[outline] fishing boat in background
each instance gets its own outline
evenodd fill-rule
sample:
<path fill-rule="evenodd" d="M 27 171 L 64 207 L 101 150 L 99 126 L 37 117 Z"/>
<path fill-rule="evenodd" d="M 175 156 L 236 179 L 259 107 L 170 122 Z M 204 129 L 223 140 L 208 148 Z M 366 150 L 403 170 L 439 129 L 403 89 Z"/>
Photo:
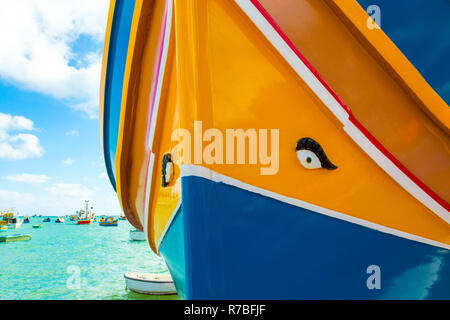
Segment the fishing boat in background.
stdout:
<path fill-rule="evenodd" d="M 2 218 L 4 222 L 4 223 L 8 228 L 9 229 L 19 229 L 23 222 L 23 220 L 19 218 L 19 214 L 18 214 L 17 210 L 9 210 L 9 211 L 2 213 Z"/>
<path fill-rule="evenodd" d="M 145 233 L 137 229 L 133 229 L 135 230 L 130 230 L 130 239 L 134 241 L 146 241 L 146 238 Z"/>
<path fill-rule="evenodd" d="M 447 76 L 450 38 L 441 31 L 450 28 L 449 16 L 425 15 L 429 12 L 450 12 L 450 3 L 445 0 L 414 2 L 415 11 L 405 18 L 395 13 L 405 11 L 399 1 L 378 0 L 376 4 L 399 19 L 378 26 L 365 10 L 370 1 L 357 0 L 185 0 L 133 1 L 111 0 L 104 50 L 101 85 L 100 112 L 101 139 L 107 173 L 128 221 L 136 228 L 145 232 L 151 249 L 165 259 L 180 297 L 188 299 L 450 299 L 447 267 L 450 263 L 450 114 Z M 433 70 L 422 54 L 425 47 L 439 49 L 441 59 Z M 412 31 L 410 24 L 417 17 L 425 28 L 437 28 L 431 34 L 415 32 L 413 37 L 398 37 Z M 371 291 L 368 285 L 371 270 L 381 270 L 383 288 Z M 283 279 L 274 276 L 274 270 L 282 270 Z"/>
<path fill-rule="evenodd" d="M 85 209 L 81 209 L 78 213 L 77 224 L 82 225 L 86 224 L 90 224 L 93 222 L 95 215 L 96 214 L 91 211 L 93 208 L 94 207 L 89 208 L 89 202 L 87 199 L 85 202 Z"/>
<path fill-rule="evenodd" d="M 23 223 L 30 223 L 30 219 L 31 218 L 27 217 L 25 218 Z"/>
<path fill-rule="evenodd" d="M 126 220 L 126 216 L 121 215 L 119 218 L 119 220 Z"/>
<path fill-rule="evenodd" d="M 51 221 L 50 217 L 47 217 L 43 219 L 42 222 L 51 222 Z"/>
<path fill-rule="evenodd" d="M 118 226 L 118 218 L 110 217 L 102 217 L 98 222 L 99 225 L 102 226 Z"/>
<path fill-rule="evenodd" d="M 42 226 L 42 224 L 36 224 L 31 227 L 33 228 L 41 228 Z"/>
<path fill-rule="evenodd" d="M 170 274 L 155 274 L 133 273 L 125 273 L 124 276 L 126 283 L 126 287 L 131 290 L 138 293 L 152 295 L 168 295 L 177 294 L 175 286 Z"/>
<path fill-rule="evenodd" d="M 65 221 L 66 220 L 62 217 L 58 217 L 55 221 L 55 223 L 64 223 Z"/>
<path fill-rule="evenodd" d="M 1 225 L 0 223 L 0 232 L 5 231 L 9 230 L 7 229 L 9 228 L 5 225 Z"/>
<path fill-rule="evenodd" d="M 0 236 L 0 242 L 12 242 L 23 241 L 27 241 L 31 239 L 33 235 L 29 234 L 13 234 L 15 235 L 10 235 Z"/>

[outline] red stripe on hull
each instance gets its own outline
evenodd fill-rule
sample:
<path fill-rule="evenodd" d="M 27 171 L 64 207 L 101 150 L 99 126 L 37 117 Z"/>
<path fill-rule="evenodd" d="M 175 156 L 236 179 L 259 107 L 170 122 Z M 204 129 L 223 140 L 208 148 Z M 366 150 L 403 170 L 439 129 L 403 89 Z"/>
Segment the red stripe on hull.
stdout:
<path fill-rule="evenodd" d="M 448 211 L 450 211 L 450 205 L 411 172 L 397 159 L 359 122 L 353 115 L 350 109 L 338 95 L 321 76 L 305 57 L 304 57 L 293 43 L 281 29 L 272 17 L 261 4 L 258 0 L 250 0 L 256 8 L 264 17 L 297 56 L 308 68 L 340 105 L 349 115 L 349 119 L 364 135 L 368 140 L 400 170 L 407 176 L 420 188 L 433 199 Z"/>

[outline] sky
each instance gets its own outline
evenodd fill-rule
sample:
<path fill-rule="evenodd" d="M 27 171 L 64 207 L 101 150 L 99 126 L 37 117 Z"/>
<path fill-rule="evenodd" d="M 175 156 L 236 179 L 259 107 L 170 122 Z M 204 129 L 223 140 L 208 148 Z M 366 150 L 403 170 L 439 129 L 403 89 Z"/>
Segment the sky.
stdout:
<path fill-rule="evenodd" d="M 0 211 L 16 208 L 21 215 L 40 214 L 45 215 L 60 215 L 73 214 L 84 205 L 84 200 L 90 200 L 96 214 L 118 214 L 122 213 L 116 194 L 107 179 L 99 134 L 99 92 L 102 54 L 109 4 L 109 0 L 0 0 L 0 195 Z"/>

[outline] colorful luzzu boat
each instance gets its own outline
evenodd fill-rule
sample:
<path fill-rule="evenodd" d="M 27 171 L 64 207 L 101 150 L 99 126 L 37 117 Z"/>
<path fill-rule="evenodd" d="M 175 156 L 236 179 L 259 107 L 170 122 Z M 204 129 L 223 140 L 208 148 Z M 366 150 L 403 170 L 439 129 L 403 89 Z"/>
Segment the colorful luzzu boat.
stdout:
<path fill-rule="evenodd" d="M 357 1 L 341 0 L 310 1 L 304 0 L 199 0 L 111 1 L 104 53 L 101 90 L 101 132 L 107 172 L 129 222 L 146 233 L 152 250 L 165 258 L 181 299 L 450 299 L 450 154 L 450 110 L 448 105 L 383 31 L 377 27 Z M 446 1 L 425 4 L 441 12 L 449 9 Z M 392 3 L 386 0 L 377 3 L 388 7 Z"/>
<path fill-rule="evenodd" d="M 118 226 L 118 219 L 116 218 L 110 217 L 106 217 L 108 218 L 100 218 L 99 223 L 100 226 Z"/>

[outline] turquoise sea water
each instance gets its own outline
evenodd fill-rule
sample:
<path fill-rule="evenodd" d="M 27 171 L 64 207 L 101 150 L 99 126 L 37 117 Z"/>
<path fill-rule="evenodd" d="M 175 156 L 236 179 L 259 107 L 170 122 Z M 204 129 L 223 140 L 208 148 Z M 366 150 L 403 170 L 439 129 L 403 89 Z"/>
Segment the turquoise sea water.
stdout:
<path fill-rule="evenodd" d="M 161 273 L 169 273 L 163 259 L 153 253 L 146 241 L 132 242 L 129 237 L 129 230 L 134 228 L 125 220 L 119 222 L 119 227 L 101 227 L 96 222 L 91 225 L 77 225 L 72 222 L 66 222 L 62 224 L 55 223 L 55 217 L 51 218 L 52 222 L 46 223 L 42 222 L 42 218 L 31 218 L 31 223 L 27 224 L 23 223 L 19 229 L 0 232 L 0 236 L 21 233 L 32 234 L 31 241 L 0 243 L 0 299 L 38 299 L 42 300 L 81 299 L 177 299 L 177 295 L 169 296 L 151 296 L 139 294 L 127 290 L 123 276 L 124 272 Z M 34 230 L 31 225 L 41 223 L 43 227 Z"/>

